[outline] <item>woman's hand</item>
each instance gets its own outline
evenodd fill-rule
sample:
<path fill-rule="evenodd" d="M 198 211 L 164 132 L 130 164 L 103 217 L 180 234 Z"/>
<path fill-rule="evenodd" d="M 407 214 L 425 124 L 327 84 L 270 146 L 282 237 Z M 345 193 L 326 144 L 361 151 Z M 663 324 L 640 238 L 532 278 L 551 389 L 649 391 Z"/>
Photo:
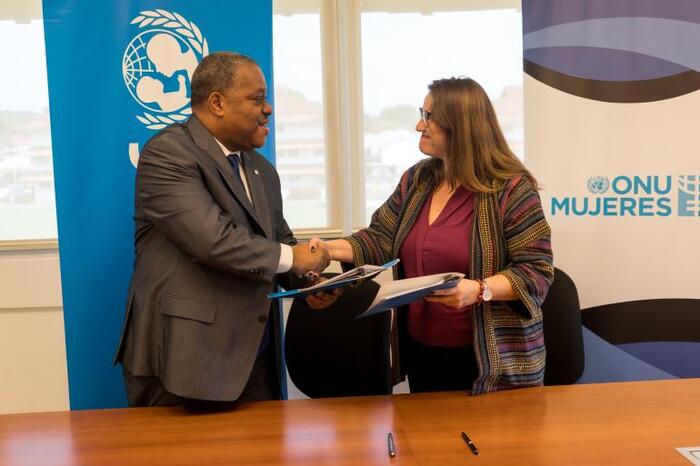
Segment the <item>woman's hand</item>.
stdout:
<path fill-rule="evenodd" d="M 331 260 L 335 260 L 343 262 L 352 263 L 353 261 L 353 256 L 352 249 L 349 242 L 344 239 L 338 239 L 326 241 L 314 236 L 309 242 L 309 248 L 311 252 L 321 249 L 327 252 Z"/>
<path fill-rule="evenodd" d="M 318 249 L 321 253 L 328 252 L 328 248 L 326 242 L 316 236 L 310 240 L 308 244 L 308 248 L 310 253 L 315 253 Z M 312 271 L 308 271 L 305 276 L 308 281 L 313 282 L 310 286 L 317 283 L 320 276 L 318 272 Z"/>
<path fill-rule="evenodd" d="M 309 242 L 309 248 L 310 252 L 314 252 L 318 249 L 324 250 L 328 251 L 328 246 L 326 242 L 320 238 L 318 237 L 313 237 Z"/>
<path fill-rule="evenodd" d="M 327 308 L 335 302 L 342 293 L 342 288 L 336 288 L 328 292 L 322 292 L 322 291 L 310 294 L 305 299 L 310 308 L 314 310 L 322 310 Z M 323 277 L 319 277 L 317 281 L 314 285 L 321 283 L 327 279 Z"/>
<path fill-rule="evenodd" d="M 480 285 L 478 281 L 466 279 L 463 279 L 454 287 L 442 290 L 436 290 L 423 299 L 427 301 L 441 303 L 450 307 L 457 308 L 461 308 L 475 303 L 479 301 Z"/>

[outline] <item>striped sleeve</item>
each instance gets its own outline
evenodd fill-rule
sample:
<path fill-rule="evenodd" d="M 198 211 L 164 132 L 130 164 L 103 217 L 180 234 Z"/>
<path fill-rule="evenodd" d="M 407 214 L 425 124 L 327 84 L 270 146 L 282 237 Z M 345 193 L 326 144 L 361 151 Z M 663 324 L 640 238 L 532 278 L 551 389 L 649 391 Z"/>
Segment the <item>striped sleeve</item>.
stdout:
<path fill-rule="evenodd" d="M 402 176 L 399 183 L 387 201 L 374 212 L 369 226 L 345 238 L 349 243 L 353 252 L 354 265 L 358 266 L 366 264 L 380 265 L 393 259 L 393 245 L 398 227 L 398 219 L 404 205 L 414 173 L 415 165 L 406 171 Z"/>
<path fill-rule="evenodd" d="M 538 192 L 526 178 L 517 178 L 510 181 L 505 189 L 500 203 L 509 262 L 505 269 L 498 272 L 506 277 L 519 297 L 519 301 L 509 303 L 518 314 L 534 316 L 544 300 L 554 275 L 553 258 L 551 246 L 551 231 L 544 214 Z"/>

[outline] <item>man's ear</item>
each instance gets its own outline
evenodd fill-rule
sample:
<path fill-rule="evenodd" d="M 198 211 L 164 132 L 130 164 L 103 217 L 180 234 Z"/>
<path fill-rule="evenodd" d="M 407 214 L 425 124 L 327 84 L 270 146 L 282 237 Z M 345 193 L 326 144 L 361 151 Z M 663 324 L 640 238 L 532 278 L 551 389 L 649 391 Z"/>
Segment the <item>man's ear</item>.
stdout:
<path fill-rule="evenodd" d="M 209 96 L 207 101 L 209 109 L 211 113 L 217 116 L 223 116 L 224 112 L 223 105 L 223 95 L 217 91 L 213 91 Z"/>

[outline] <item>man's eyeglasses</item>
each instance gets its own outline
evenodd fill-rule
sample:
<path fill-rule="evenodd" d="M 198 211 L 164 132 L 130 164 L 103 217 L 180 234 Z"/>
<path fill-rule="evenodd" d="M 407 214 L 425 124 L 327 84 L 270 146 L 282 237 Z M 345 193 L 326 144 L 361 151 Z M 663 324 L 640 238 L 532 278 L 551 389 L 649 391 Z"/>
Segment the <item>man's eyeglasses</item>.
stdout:
<path fill-rule="evenodd" d="M 419 111 L 420 117 L 427 126 L 430 123 L 432 114 L 431 112 L 425 110 L 421 107 L 419 107 Z"/>

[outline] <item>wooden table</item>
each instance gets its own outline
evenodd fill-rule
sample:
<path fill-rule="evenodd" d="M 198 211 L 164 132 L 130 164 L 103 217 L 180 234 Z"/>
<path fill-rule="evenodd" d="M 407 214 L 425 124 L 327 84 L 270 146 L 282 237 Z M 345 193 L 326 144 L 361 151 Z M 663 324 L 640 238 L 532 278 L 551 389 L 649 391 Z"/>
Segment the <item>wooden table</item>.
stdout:
<path fill-rule="evenodd" d="M 486 465 L 690 465 L 674 448 L 700 445 L 700 379 L 562 386 L 517 390 L 473 397 L 456 392 L 241 404 L 234 412 L 194 414 L 175 408 L 147 408 L 8 415 L 0 416 L 0 465 L 140 465 L 366 465 L 383 464 Z M 386 433 L 394 432 L 398 454 L 393 460 L 387 456 Z M 471 454 L 459 436 L 464 429 L 480 450 L 478 457 Z"/>

